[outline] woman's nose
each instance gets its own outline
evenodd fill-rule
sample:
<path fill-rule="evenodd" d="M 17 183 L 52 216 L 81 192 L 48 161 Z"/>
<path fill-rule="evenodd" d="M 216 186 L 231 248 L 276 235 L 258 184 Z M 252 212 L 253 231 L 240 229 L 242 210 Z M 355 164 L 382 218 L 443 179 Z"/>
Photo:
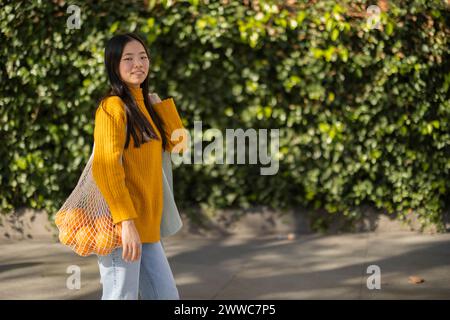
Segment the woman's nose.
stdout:
<path fill-rule="evenodd" d="M 143 61 L 142 63 L 141 59 L 137 59 L 137 61 L 135 60 L 134 66 L 139 66 L 137 67 L 143 66 Z"/>

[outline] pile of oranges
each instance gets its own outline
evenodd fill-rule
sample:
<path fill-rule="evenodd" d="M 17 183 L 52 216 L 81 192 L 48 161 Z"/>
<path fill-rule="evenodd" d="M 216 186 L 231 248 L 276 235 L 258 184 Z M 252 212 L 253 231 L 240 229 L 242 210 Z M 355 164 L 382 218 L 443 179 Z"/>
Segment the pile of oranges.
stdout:
<path fill-rule="evenodd" d="M 65 210 L 58 212 L 55 218 L 55 223 L 59 230 L 59 238 L 60 242 L 73 248 L 75 252 L 81 256 L 86 256 L 90 254 L 106 255 L 112 252 L 114 248 L 121 246 L 121 228 L 120 224 L 114 225 L 111 217 L 104 215 L 93 218 L 88 217 L 82 208 L 74 208 L 76 209 Z"/>

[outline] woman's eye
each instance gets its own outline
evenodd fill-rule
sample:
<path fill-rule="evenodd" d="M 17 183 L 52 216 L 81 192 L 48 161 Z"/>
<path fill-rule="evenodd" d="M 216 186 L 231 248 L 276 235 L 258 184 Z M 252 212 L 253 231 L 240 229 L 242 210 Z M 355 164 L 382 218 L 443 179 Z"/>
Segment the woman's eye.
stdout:
<path fill-rule="evenodd" d="M 145 56 L 141 57 L 141 59 L 148 59 L 146 58 L 148 57 Z"/>
<path fill-rule="evenodd" d="M 132 59 L 130 58 L 126 58 L 123 60 L 127 60 L 128 61 Z"/>

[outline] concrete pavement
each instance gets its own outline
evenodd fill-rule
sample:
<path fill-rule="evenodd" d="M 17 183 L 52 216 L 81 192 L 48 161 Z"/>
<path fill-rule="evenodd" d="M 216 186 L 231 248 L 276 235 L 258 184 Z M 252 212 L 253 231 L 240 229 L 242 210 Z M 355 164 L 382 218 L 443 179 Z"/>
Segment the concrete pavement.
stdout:
<path fill-rule="evenodd" d="M 324 236 L 312 234 L 297 236 L 294 240 L 280 239 L 276 236 L 254 237 L 204 237 L 182 234 L 163 240 L 167 255 L 182 299 L 419 299 L 450 299 L 450 233 L 427 235 L 406 231 L 381 233 L 373 232 Z M 101 293 L 97 261 L 95 255 L 85 258 L 77 256 L 64 246 L 47 237 L 30 240 L 1 240 L 0 245 L 0 299 L 100 299 Z M 381 289 L 368 290 L 366 282 L 369 275 L 366 268 L 370 265 L 377 265 L 381 272 Z M 81 273 L 81 289 L 67 289 L 66 282 L 68 277 L 67 268 L 72 265 L 80 266 Z M 418 284 L 408 283 L 408 277 L 414 275 L 423 278 L 425 282 Z"/>

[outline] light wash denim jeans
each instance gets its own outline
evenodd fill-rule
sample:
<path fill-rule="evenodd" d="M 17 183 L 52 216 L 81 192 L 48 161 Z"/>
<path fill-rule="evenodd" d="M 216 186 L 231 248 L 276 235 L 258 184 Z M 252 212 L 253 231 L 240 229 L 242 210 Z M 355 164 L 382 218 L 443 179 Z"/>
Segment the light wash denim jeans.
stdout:
<path fill-rule="evenodd" d="M 117 248 L 107 256 L 98 256 L 98 261 L 101 281 L 103 288 L 102 300 L 136 300 L 139 298 L 145 300 L 179 300 L 179 295 L 171 269 L 165 254 L 163 245 L 161 241 L 154 243 L 143 243 L 140 259 L 132 262 L 125 262 L 122 258 L 122 248 Z"/>

